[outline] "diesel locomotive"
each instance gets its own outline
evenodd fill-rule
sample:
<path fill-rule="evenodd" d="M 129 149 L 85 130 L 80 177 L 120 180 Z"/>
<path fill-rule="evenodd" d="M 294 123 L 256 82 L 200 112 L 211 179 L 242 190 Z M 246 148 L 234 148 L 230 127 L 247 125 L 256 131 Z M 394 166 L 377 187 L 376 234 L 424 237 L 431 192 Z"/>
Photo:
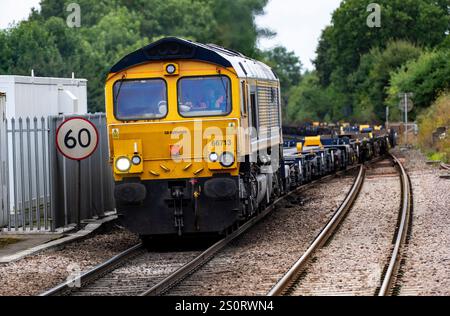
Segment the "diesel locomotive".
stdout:
<path fill-rule="evenodd" d="M 212 44 L 202 44 L 178 38 L 171 37 L 159 40 L 126 56 L 112 67 L 107 77 L 105 89 L 110 158 L 116 183 L 115 190 L 116 205 L 122 225 L 141 236 L 181 236 L 203 234 L 224 234 L 252 216 L 285 192 L 301 184 L 382 152 L 387 146 L 385 137 L 370 137 L 361 141 L 348 137 L 309 137 L 293 144 L 283 142 L 279 79 L 271 68 L 261 62 L 248 58 L 237 52 Z"/>

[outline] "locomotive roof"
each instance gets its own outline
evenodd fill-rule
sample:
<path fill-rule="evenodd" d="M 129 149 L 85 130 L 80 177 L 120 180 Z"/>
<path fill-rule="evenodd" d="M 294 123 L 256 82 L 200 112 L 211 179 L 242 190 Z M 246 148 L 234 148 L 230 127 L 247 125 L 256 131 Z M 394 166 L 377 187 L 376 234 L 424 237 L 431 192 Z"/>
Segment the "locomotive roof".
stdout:
<path fill-rule="evenodd" d="M 186 59 L 197 60 L 211 63 L 228 68 L 232 66 L 240 78 L 247 78 L 267 80 L 278 80 L 275 74 L 270 67 L 261 62 L 249 58 L 238 52 L 218 46 L 214 44 L 202 44 L 176 37 L 168 37 L 146 46 L 126 56 L 111 68 L 110 73 L 116 73 L 122 71 L 131 67 L 151 61 L 166 61 L 181 59 Z"/>

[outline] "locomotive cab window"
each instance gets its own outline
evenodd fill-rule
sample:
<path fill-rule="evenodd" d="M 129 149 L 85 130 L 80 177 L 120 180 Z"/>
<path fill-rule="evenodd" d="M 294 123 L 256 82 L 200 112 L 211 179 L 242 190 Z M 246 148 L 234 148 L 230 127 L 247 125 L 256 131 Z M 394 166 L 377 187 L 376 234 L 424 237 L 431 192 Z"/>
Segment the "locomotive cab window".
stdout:
<path fill-rule="evenodd" d="M 206 77 L 190 77 L 180 79 L 178 83 L 178 107 L 180 115 L 184 117 L 197 117 L 220 116 L 225 116 L 231 113 L 231 83 L 229 78 L 225 76 L 210 76 Z"/>
<path fill-rule="evenodd" d="M 123 80 L 119 81 L 114 84 L 114 109 L 116 118 L 120 120 L 132 120 L 161 119 L 167 116 L 168 112 L 167 99 L 167 89 L 166 82 L 161 79 L 146 79 L 144 80 Z"/>

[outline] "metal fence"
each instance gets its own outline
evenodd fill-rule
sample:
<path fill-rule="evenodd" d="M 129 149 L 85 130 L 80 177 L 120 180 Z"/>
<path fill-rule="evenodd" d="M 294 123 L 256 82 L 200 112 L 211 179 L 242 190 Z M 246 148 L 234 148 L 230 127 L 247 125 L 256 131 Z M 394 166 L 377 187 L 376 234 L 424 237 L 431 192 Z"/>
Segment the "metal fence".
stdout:
<path fill-rule="evenodd" d="M 1 164 L 0 173 L 0 230 L 17 231 L 53 231 L 60 227 L 66 226 L 77 221 L 78 211 L 77 202 L 78 172 L 76 163 L 67 159 L 58 153 L 55 142 L 57 128 L 67 116 L 51 116 L 46 118 L 22 118 L 7 120 L 3 120 L 0 126 L 0 160 Z M 80 209 L 81 219 L 104 216 L 105 212 L 114 210 L 113 187 L 112 173 L 108 161 L 108 151 L 106 127 L 106 119 L 103 113 L 83 116 L 95 124 L 99 131 L 99 145 L 95 153 L 89 158 L 81 162 L 81 202 Z"/>

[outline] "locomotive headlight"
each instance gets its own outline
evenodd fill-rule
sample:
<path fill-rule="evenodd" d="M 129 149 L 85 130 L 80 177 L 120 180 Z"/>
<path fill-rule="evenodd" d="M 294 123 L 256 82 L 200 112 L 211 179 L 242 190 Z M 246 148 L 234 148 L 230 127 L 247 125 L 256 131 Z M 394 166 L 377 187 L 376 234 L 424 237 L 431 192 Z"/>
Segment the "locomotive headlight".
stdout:
<path fill-rule="evenodd" d="M 121 157 L 116 160 L 116 168 L 121 172 L 125 172 L 129 170 L 130 170 L 131 166 L 131 161 L 126 157 Z"/>
<path fill-rule="evenodd" d="M 140 165 L 142 161 L 142 159 L 138 156 L 134 156 L 132 159 L 133 166 L 134 165 Z"/>
<path fill-rule="evenodd" d="M 166 66 L 166 70 L 168 74 L 172 75 L 175 74 L 176 70 L 176 66 L 172 64 L 170 64 Z"/>
<path fill-rule="evenodd" d="M 229 152 L 224 152 L 220 157 L 220 163 L 223 167 L 228 168 L 232 166 L 235 162 L 235 158 L 233 154 Z"/>
<path fill-rule="evenodd" d="M 214 163 L 218 161 L 219 159 L 219 157 L 217 153 L 211 153 L 209 157 L 210 161 Z"/>

